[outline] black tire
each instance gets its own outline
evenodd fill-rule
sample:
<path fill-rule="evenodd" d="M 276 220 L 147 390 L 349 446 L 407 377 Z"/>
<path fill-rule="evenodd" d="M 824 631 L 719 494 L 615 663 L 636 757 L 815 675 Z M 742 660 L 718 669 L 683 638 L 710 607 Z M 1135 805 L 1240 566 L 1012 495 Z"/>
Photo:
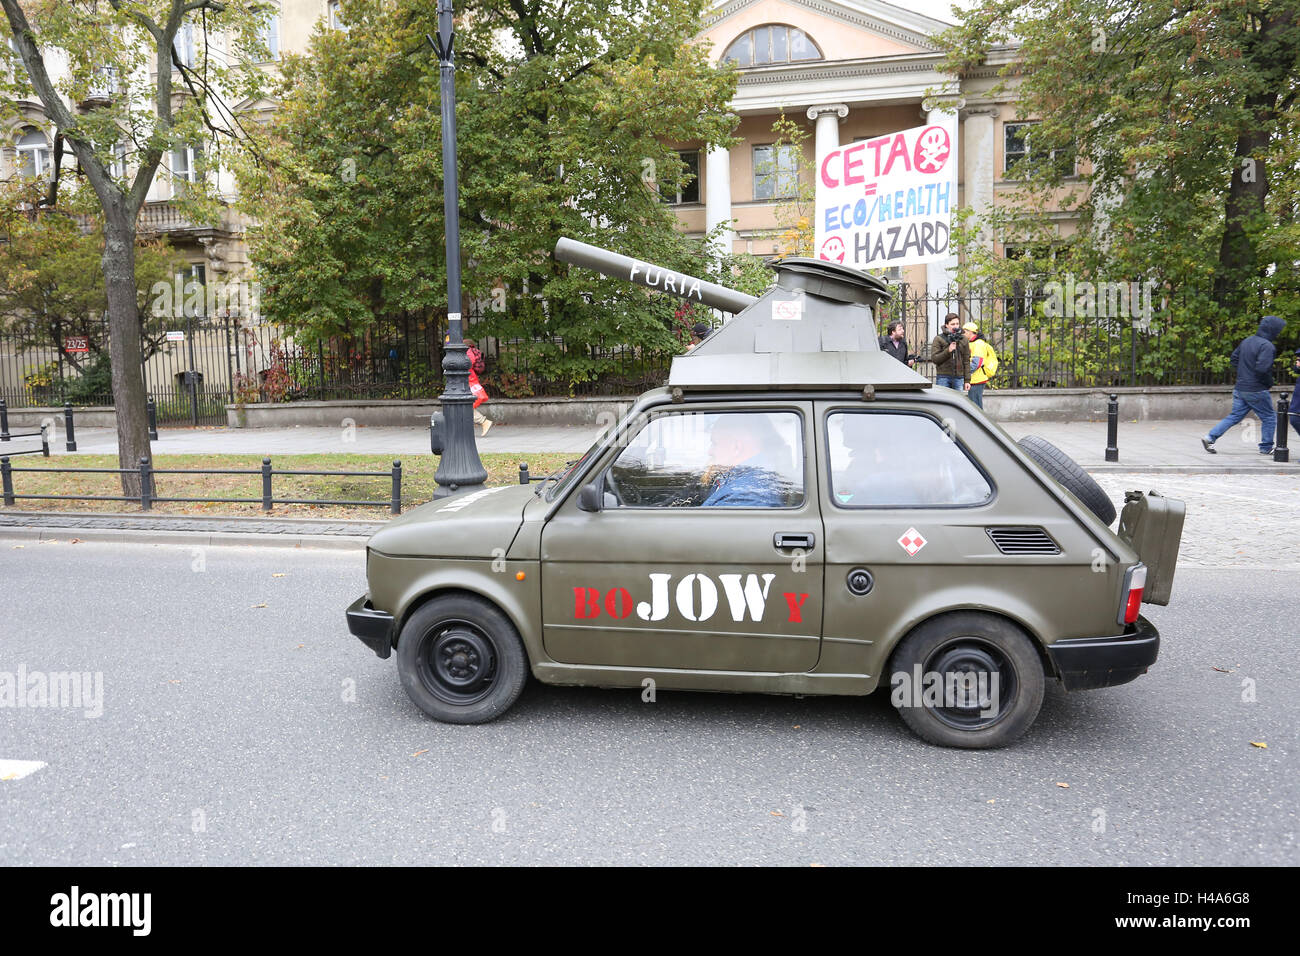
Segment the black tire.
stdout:
<path fill-rule="evenodd" d="M 450 595 L 429 601 L 411 614 L 400 632 L 397 649 L 397 664 L 401 682 L 411 700 L 427 715 L 444 722 L 462 724 L 484 723 L 495 719 L 513 705 L 522 691 L 529 673 L 527 655 L 515 627 L 502 611 L 487 601 L 468 595 Z"/>
<path fill-rule="evenodd" d="M 891 699 L 907 726 L 921 738 L 941 746 L 975 749 L 1003 747 L 1020 738 L 1035 720 L 1044 698 L 1045 678 L 1042 662 L 1029 636 L 1004 619 L 977 612 L 953 612 L 924 623 L 905 638 L 893 652 L 889 669 Z M 926 674 L 978 674 L 981 670 L 989 673 L 983 688 L 987 696 L 962 694 L 960 685 L 954 686 L 955 697 L 947 697 L 948 678 L 943 676 L 944 697 L 927 703 L 924 688 Z M 993 707 L 993 672 L 997 674 L 998 700 Z M 911 695 L 900 695 L 900 684 L 904 681 L 911 687 Z M 922 676 L 923 686 L 915 686 L 916 667 Z"/>
<path fill-rule="evenodd" d="M 1106 525 L 1112 524 L 1117 516 L 1116 508 L 1105 492 L 1089 474 L 1071 458 L 1054 445 L 1037 436 L 1026 435 L 1017 442 L 1024 452 L 1085 506 Z"/>

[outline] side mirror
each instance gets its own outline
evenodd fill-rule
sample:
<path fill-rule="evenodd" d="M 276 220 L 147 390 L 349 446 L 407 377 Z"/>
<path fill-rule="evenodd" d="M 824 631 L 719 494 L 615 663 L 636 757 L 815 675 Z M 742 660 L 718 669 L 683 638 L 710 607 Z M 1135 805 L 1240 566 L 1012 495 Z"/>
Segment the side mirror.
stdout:
<path fill-rule="evenodd" d="M 603 493 L 598 483 L 593 482 L 585 485 L 580 489 L 578 499 L 578 509 L 586 512 L 600 512 L 603 508 Z"/>

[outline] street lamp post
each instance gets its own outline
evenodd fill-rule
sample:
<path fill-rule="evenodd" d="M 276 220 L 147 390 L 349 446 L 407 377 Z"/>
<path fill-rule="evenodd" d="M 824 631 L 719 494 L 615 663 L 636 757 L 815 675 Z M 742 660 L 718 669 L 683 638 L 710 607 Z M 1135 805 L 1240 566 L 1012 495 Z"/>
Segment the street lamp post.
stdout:
<path fill-rule="evenodd" d="M 434 414 L 431 426 L 431 446 L 442 457 L 434 478 L 438 486 L 433 495 L 435 499 L 482 487 L 488 476 L 476 449 L 473 427 L 473 397 L 468 380 L 471 365 L 462 336 L 457 156 L 453 49 L 454 35 L 452 0 L 438 0 L 438 37 L 428 39 L 439 58 L 447 277 L 448 289 L 448 340 L 442 365 L 446 386 L 440 398 L 441 411 Z"/>

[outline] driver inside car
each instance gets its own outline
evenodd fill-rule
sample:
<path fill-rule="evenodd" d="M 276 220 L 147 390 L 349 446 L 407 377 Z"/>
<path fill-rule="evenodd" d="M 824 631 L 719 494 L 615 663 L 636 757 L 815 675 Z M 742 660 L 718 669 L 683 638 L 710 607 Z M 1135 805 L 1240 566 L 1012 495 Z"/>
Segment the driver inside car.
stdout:
<path fill-rule="evenodd" d="M 702 507 L 786 507 L 787 483 L 781 479 L 782 462 L 789 462 L 789 449 L 769 420 L 764 415 L 725 415 L 720 417 L 710 433 L 709 464 L 701 480 L 708 494 Z"/>

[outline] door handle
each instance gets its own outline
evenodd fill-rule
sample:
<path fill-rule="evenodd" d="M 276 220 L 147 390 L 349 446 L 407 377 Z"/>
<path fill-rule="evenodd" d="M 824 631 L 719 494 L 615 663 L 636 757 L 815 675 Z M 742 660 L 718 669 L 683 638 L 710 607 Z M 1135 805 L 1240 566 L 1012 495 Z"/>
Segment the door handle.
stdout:
<path fill-rule="evenodd" d="M 780 550 L 796 548 L 811 550 L 815 544 L 815 536 L 811 533 L 787 533 L 779 532 L 774 534 L 773 544 L 776 549 Z"/>

